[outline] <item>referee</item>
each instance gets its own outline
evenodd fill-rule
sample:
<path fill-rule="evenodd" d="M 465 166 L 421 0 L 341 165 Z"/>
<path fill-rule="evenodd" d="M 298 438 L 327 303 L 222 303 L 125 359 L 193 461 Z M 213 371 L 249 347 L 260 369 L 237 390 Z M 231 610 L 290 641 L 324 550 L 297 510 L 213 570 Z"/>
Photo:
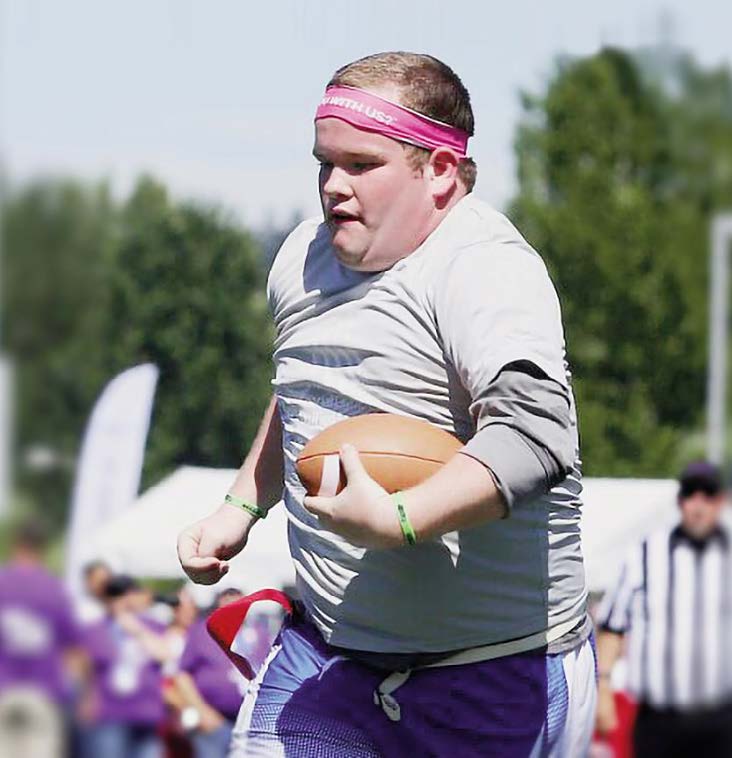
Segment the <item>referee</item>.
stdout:
<path fill-rule="evenodd" d="M 600 631 L 598 637 L 599 686 L 597 727 L 600 734 L 613 730 L 617 723 L 609 672 L 623 651 L 623 638 L 627 634 L 629 689 L 640 704 L 633 737 L 636 756 L 725 758 L 732 756 L 732 631 L 731 614 L 732 587 L 731 534 L 721 518 L 726 497 L 719 470 L 708 462 L 691 463 L 681 474 L 678 500 L 681 520 L 675 525 L 655 532 L 630 551 L 616 584 L 606 593 L 596 618 Z"/>

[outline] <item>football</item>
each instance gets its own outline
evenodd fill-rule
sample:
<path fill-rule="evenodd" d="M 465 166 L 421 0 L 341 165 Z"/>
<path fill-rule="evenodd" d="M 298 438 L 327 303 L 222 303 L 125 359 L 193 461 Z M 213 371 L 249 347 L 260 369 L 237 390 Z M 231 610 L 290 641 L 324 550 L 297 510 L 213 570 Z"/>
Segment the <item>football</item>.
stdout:
<path fill-rule="evenodd" d="M 358 450 L 361 461 L 371 477 L 390 493 L 414 486 L 428 478 L 458 452 L 464 444 L 453 435 L 425 421 L 393 414 L 368 414 L 353 417 L 335 424 L 314 437 L 302 450 L 296 462 L 297 473 L 309 495 L 334 496 L 345 486 L 345 475 L 340 462 L 339 449 L 345 443 L 351 444 Z"/>

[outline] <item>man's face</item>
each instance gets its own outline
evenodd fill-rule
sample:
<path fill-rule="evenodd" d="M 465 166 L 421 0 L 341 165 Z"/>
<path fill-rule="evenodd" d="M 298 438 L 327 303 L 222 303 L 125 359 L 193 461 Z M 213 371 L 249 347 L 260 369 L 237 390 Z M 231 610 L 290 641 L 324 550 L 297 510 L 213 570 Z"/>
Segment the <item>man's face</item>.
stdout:
<path fill-rule="evenodd" d="M 330 231 L 336 256 L 343 265 L 358 271 L 379 271 L 388 269 L 397 261 L 413 252 L 429 234 L 434 205 L 429 183 L 423 172 L 414 169 L 407 161 L 407 154 L 402 144 L 380 134 L 363 131 L 337 118 L 326 118 L 317 120 L 313 153 L 320 164 L 319 181 L 320 197 L 326 223 Z M 394 93 L 379 91 L 381 95 L 394 99 Z"/>
<path fill-rule="evenodd" d="M 108 606 L 111 613 L 114 616 L 130 613 L 135 613 L 137 610 L 134 599 L 131 593 L 128 592 L 120 596 L 112 598 L 108 600 Z"/>
<path fill-rule="evenodd" d="M 153 603 L 153 595 L 151 591 L 143 586 L 130 591 L 127 595 L 131 611 L 138 613 L 144 613 Z"/>
<path fill-rule="evenodd" d="M 182 627 L 187 628 L 194 622 L 198 614 L 198 610 L 190 593 L 183 588 L 178 594 L 178 604 L 175 609 L 174 616 L 176 623 Z"/>
<path fill-rule="evenodd" d="M 225 606 L 242 598 L 243 597 L 242 593 L 237 590 L 232 589 L 227 591 L 222 592 L 218 597 L 216 603 L 216 608 L 221 608 Z"/>
<path fill-rule="evenodd" d="M 681 499 L 680 504 L 683 526 L 689 534 L 698 539 L 705 539 L 716 527 L 720 521 L 721 513 L 725 498 L 723 494 L 710 495 L 702 491 L 697 491 L 688 496 Z"/>
<path fill-rule="evenodd" d="M 86 585 L 88 593 L 92 596 L 98 598 L 102 598 L 106 584 L 109 580 L 111 576 L 109 569 L 104 566 L 98 565 L 91 569 L 87 575 L 86 580 Z"/>

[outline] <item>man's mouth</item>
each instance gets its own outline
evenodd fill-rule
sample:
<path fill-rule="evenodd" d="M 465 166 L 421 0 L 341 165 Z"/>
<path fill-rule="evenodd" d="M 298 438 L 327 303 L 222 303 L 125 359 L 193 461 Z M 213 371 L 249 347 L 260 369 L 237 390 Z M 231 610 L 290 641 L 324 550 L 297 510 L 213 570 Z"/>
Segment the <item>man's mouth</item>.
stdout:
<path fill-rule="evenodd" d="M 341 226 L 351 222 L 359 221 L 360 217 L 355 214 L 345 211 L 337 209 L 333 209 L 328 212 L 328 222 L 336 226 Z"/>

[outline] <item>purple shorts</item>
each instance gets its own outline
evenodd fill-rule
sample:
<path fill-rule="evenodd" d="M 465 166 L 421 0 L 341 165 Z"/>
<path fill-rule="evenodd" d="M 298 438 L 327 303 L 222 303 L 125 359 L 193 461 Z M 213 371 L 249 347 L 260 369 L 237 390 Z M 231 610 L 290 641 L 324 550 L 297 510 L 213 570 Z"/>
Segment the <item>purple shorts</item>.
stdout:
<path fill-rule="evenodd" d="M 570 654 L 550 655 L 540 650 L 477 663 L 412 670 L 405 678 L 346 657 L 341 650 L 327 645 L 314 627 L 302 618 L 286 622 L 270 654 L 249 689 L 235 729 L 231 756 L 282 756 L 302 758 L 364 758 L 418 756 L 525 758 L 532 756 L 559 756 L 569 758 L 586 754 L 594 720 L 594 657 L 589 640 Z M 582 698 L 584 715 L 572 712 L 570 693 Z M 566 734 L 571 720 L 574 735 Z"/>

